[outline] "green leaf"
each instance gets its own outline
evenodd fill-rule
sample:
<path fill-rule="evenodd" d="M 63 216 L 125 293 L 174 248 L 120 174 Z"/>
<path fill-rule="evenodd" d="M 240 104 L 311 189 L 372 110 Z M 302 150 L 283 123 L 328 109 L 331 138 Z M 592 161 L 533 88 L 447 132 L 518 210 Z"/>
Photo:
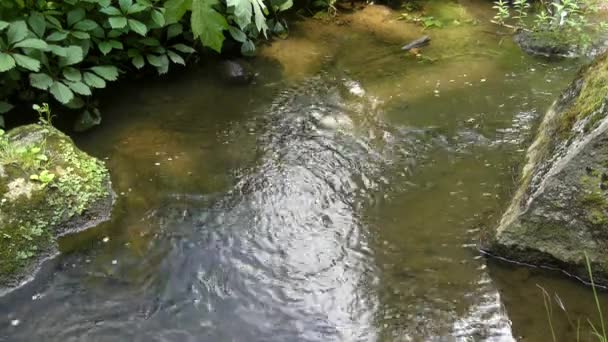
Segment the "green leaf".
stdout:
<path fill-rule="evenodd" d="M 139 55 L 135 55 L 132 60 L 132 64 L 138 69 L 141 69 L 145 64 L 145 62 L 143 57 L 140 53 Z"/>
<path fill-rule="evenodd" d="M 45 33 L 46 29 L 46 21 L 44 17 L 41 13 L 37 12 L 32 12 L 29 17 L 28 19 L 28 23 L 34 33 L 39 37 L 43 37 Z"/>
<path fill-rule="evenodd" d="M 183 58 L 179 55 L 176 53 L 172 51 L 168 51 L 167 54 L 172 62 L 178 64 L 184 65 L 185 67 L 185 62 Z"/>
<path fill-rule="evenodd" d="M 25 55 L 17 54 L 12 54 L 13 58 L 14 58 L 17 65 L 26 69 L 32 71 L 36 72 L 40 70 L 40 61 L 31 57 Z"/>
<path fill-rule="evenodd" d="M 122 12 L 126 14 L 131 6 L 133 5 L 132 0 L 119 0 L 119 5 Z"/>
<path fill-rule="evenodd" d="M 85 72 L 83 75 L 84 81 L 87 85 L 93 88 L 104 88 L 106 87 L 106 83 L 103 79 L 91 72 Z"/>
<path fill-rule="evenodd" d="M 150 37 L 148 37 L 140 40 L 139 42 L 147 46 L 155 47 L 160 46 L 160 42 L 158 39 Z"/>
<path fill-rule="evenodd" d="M 245 33 L 239 29 L 233 26 L 229 26 L 228 30 L 229 30 L 230 35 L 237 41 L 243 43 L 247 40 L 247 37 Z"/>
<path fill-rule="evenodd" d="M 71 109 L 77 109 L 81 108 L 85 106 L 85 102 L 79 97 L 78 96 L 74 96 L 74 97 L 71 101 L 66 104 L 63 104 L 67 107 Z"/>
<path fill-rule="evenodd" d="M 84 59 L 84 55 L 83 50 L 80 46 L 73 45 L 65 48 L 66 53 L 66 57 L 61 57 L 59 60 L 60 67 L 72 65 L 79 63 Z"/>
<path fill-rule="evenodd" d="M 266 19 L 264 13 L 266 7 L 264 4 L 263 0 L 252 0 L 254 11 L 255 24 L 259 32 L 262 32 L 266 37 L 267 33 L 268 27 L 266 23 Z"/>
<path fill-rule="evenodd" d="M 157 67 L 157 69 L 158 73 L 162 75 L 167 73 L 169 69 L 169 60 L 167 56 L 168 55 L 162 55 L 158 58 L 160 58 L 160 66 Z"/>
<path fill-rule="evenodd" d="M 50 92 L 60 103 L 65 104 L 71 101 L 74 97 L 74 93 L 64 84 L 60 82 L 56 81 L 54 81 L 49 90 Z"/>
<path fill-rule="evenodd" d="M 81 81 L 82 77 L 81 72 L 77 69 L 72 67 L 68 67 L 64 69 L 63 70 L 63 75 L 66 79 L 70 81 L 75 82 Z"/>
<path fill-rule="evenodd" d="M 0 31 L 1 31 L 5 29 L 9 26 L 9 23 L 5 21 L 1 21 L 0 19 Z"/>
<path fill-rule="evenodd" d="M 67 52 L 66 48 L 63 47 L 58 45 L 53 44 L 49 44 L 49 49 L 51 52 L 52 53 L 56 55 L 56 56 L 65 57 L 67 56 Z"/>
<path fill-rule="evenodd" d="M 101 12 L 108 15 L 113 16 L 120 16 L 122 15 L 121 11 L 118 8 L 111 6 L 103 8 L 99 11 Z"/>
<path fill-rule="evenodd" d="M 108 41 L 103 41 L 98 43 L 98 47 L 101 52 L 105 55 L 107 55 L 112 49 L 113 48 L 111 43 Z"/>
<path fill-rule="evenodd" d="M 125 17 L 121 17 L 118 16 L 114 17 L 110 17 L 109 20 L 110 26 L 115 29 L 125 28 L 127 25 L 127 18 Z"/>
<path fill-rule="evenodd" d="M 151 54 L 148 54 L 146 57 L 150 65 L 157 67 L 161 67 L 162 66 L 162 62 L 160 56 L 155 55 Z"/>
<path fill-rule="evenodd" d="M 228 24 L 224 16 L 217 12 L 212 6 L 220 4 L 218 0 L 195 0 L 192 4 L 191 28 L 195 38 L 200 38 L 203 45 L 208 47 L 220 53 L 224 39 L 223 30 L 228 28 Z"/>
<path fill-rule="evenodd" d="M 120 42 L 116 40 L 110 40 L 109 42 L 111 46 L 115 49 L 123 49 L 123 44 Z"/>
<path fill-rule="evenodd" d="M 165 18 L 162 12 L 158 10 L 153 10 L 151 13 L 151 18 L 154 23 L 159 27 L 164 27 L 165 23 Z"/>
<path fill-rule="evenodd" d="M 226 5 L 229 7 L 233 7 L 235 17 L 235 21 L 241 29 L 245 29 L 245 27 L 251 23 L 251 18 L 253 13 L 252 10 L 252 4 L 250 0 L 226 0 Z"/>
<path fill-rule="evenodd" d="M 248 40 L 242 44 L 241 47 L 241 53 L 245 56 L 254 56 L 256 52 L 256 48 L 254 43 L 250 40 Z"/>
<path fill-rule="evenodd" d="M 9 103 L 4 101 L 0 101 L 0 114 L 3 114 L 8 112 L 12 109 L 15 107 L 13 105 Z M 2 128 L 4 125 L 3 118 L 1 124 Z"/>
<path fill-rule="evenodd" d="M 135 32 L 144 37 L 147 33 L 147 29 L 146 25 L 139 21 L 134 19 L 128 19 L 128 24 L 131 29 Z"/>
<path fill-rule="evenodd" d="M 81 31 L 72 31 L 71 34 L 74 37 L 81 40 L 86 40 L 90 39 L 90 35 L 88 33 Z"/>
<path fill-rule="evenodd" d="M 57 29 L 61 29 L 62 27 L 61 23 L 58 19 L 51 15 L 46 14 L 45 17 L 46 20 L 48 24 L 49 24 L 55 28 Z"/>
<path fill-rule="evenodd" d="M 29 75 L 29 77 L 31 86 L 42 90 L 47 90 L 53 83 L 53 79 L 48 75 L 44 73 L 33 73 Z"/>
<path fill-rule="evenodd" d="M 48 51 L 48 46 L 46 42 L 40 39 L 33 38 L 29 38 L 21 41 L 15 44 L 14 47 L 19 48 L 28 48 L 46 51 L 47 49 Z"/>
<path fill-rule="evenodd" d="M 67 38 L 68 34 L 68 32 L 64 31 L 56 31 L 52 33 L 45 39 L 48 41 L 61 41 Z"/>
<path fill-rule="evenodd" d="M 144 5 L 139 3 L 136 3 L 129 7 L 128 11 L 126 12 L 129 14 L 133 14 L 141 12 L 147 9 L 149 6 Z"/>
<path fill-rule="evenodd" d="M 71 82 L 67 83 L 67 84 L 71 90 L 77 94 L 85 96 L 88 96 L 92 95 L 91 89 L 88 86 L 82 82 L 78 81 L 79 82 Z"/>
<path fill-rule="evenodd" d="M 176 44 L 171 46 L 171 48 L 183 53 L 193 53 L 197 51 L 195 49 L 184 44 L 179 43 L 181 44 Z"/>
<path fill-rule="evenodd" d="M 293 7 L 293 0 L 285 0 L 278 3 L 274 2 L 276 1 L 271 1 L 272 4 L 276 12 L 280 12 L 285 11 Z"/>
<path fill-rule="evenodd" d="M 67 21 L 68 27 L 71 27 L 76 23 L 80 21 L 85 18 L 86 14 L 84 9 L 80 7 L 77 7 L 67 13 Z"/>
<path fill-rule="evenodd" d="M 94 109 L 92 112 L 88 110 L 83 111 L 79 116 L 75 122 L 73 127 L 74 131 L 79 132 L 83 132 L 88 130 L 95 126 L 99 125 L 101 122 L 101 116 L 98 110 Z"/>
<path fill-rule="evenodd" d="M 28 29 L 25 21 L 15 21 L 10 24 L 7 34 L 8 40 L 8 45 L 12 45 L 26 38 L 28 33 Z"/>
<path fill-rule="evenodd" d="M 168 40 L 177 36 L 181 35 L 183 31 L 183 27 L 182 25 L 178 23 L 179 24 L 173 24 L 168 27 L 167 32 L 167 38 Z"/>
<path fill-rule="evenodd" d="M 76 23 L 73 28 L 76 30 L 85 31 L 91 31 L 98 27 L 99 25 L 94 21 L 89 19 L 85 19 Z"/>
<path fill-rule="evenodd" d="M 179 22 L 188 10 L 192 9 L 192 0 L 168 0 L 164 3 L 165 11 L 165 19 L 166 23 L 171 24 Z"/>
<path fill-rule="evenodd" d="M 118 71 L 117 67 L 113 66 L 96 66 L 91 68 L 92 71 L 106 80 L 110 81 L 114 81 L 117 80 L 119 74 Z"/>

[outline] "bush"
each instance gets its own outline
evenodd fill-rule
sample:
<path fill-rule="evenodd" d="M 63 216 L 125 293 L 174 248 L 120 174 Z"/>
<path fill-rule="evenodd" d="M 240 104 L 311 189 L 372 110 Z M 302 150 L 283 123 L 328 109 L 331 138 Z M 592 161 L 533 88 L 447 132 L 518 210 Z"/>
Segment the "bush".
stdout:
<path fill-rule="evenodd" d="M 69 0 L 59 1 L 37 0 L 2 0 L 0 6 L 0 125 L 3 126 L 2 114 L 9 112 L 13 107 L 11 100 L 30 102 L 52 98 L 68 108 L 81 110 L 81 120 L 93 124 L 100 122 L 99 111 L 91 105 L 90 97 L 95 89 L 105 88 L 108 82 L 116 81 L 122 73 L 153 68 L 160 74 L 167 73 L 172 64 L 185 65 L 188 57 L 199 45 L 220 52 L 226 33 L 242 44 L 241 52 L 246 55 L 255 54 L 255 42 L 262 37 L 268 37 L 270 33 L 283 33 L 287 30 L 284 21 L 278 18 L 277 14 L 291 7 L 292 0 L 219 0 Z"/>

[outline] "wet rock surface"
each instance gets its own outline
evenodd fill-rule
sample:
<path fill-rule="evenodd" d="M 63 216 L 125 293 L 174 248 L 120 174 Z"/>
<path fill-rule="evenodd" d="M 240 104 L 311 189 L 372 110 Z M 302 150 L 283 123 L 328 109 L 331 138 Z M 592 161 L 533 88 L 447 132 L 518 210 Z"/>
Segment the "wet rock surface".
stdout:
<path fill-rule="evenodd" d="M 589 257 L 595 280 L 604 284 L 608 283 L 608 163 L 608 126 L 605 83 L 607 79 L 608 58 L 604 55 L 582 71 L 577 79 L 562 95 L 545 116 L 534 142 L 527 152 L 527 163 L 523 170 L 517 193 L 497 228 L 484 238 L 484 248 L 494 254 L 523 263 L 557 268 L 582 279 L 588 279 L 585 254 Z"/>
<path fill-rule="evenodd" d="M 64 235 L 81 231 L 108 219 L 112 208 L 113 198 L 109 174 L 103 163 L 76 148 L 71 139 L 51 126 L 29 125 L 17 128 L 0 138 L 3 149 L 0 156 L 0 216 L 0 295 L 6 293 L 32 279 L 44 261 L 58 254 L 57 238 Z"/>

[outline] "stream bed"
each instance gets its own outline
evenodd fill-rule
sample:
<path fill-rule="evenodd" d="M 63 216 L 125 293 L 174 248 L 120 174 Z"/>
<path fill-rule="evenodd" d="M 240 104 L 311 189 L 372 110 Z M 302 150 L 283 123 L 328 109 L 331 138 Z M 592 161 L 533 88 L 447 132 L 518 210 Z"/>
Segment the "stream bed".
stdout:
<path fill-rule="evenodd" d="M 542 115 L 576 74 L 580 61 L 549 61 L 525 55 L 489 22 L 493 14 L 489 1 L 431 2 L 427 12 L 445 23 L 444 28 L 423 30 L 415 24 L 397 20 L 399 12 L 373 5 L 328 24 L 311 19 L 294 22 L 289 38 L 264 46 L 252 64 L 258 74 L 253 85 L 232 86 L 217 80 L 214 62 L 155 81 L 124 81 L 102 98 L 103 125 L 75 139 L 79 147 L 107 162 L 118 198 L 111 222 L 61 241 L 62 255 L 47 265 L 34 282 L 0 299 L 0 341 L 547 341 L 551 339 L 541 288 L 564 303 L 568 316 L 553 302 L 553 322 L 557 336 L 573 341 L 576 331 L 567 321 L 597 317 L 591 289 L 558 273 L 516 266 L 482 257 L 477 248 L 480 230 L 495 225 L 513 193 L 524 154 Z M 401 45 L 425 34 L 432 36 L 431 45 L 423 49 L 420 57 L 398 51 Z"/>

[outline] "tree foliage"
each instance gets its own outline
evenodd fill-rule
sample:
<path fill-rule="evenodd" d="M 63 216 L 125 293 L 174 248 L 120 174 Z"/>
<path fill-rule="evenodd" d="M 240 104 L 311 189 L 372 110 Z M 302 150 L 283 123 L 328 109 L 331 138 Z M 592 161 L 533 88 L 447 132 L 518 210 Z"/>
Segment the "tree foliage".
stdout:
<path fill-rule="evenodd" d="M 116 81 L 121 74 L 137 71 L 146 68 L 153 68 L 160 74 L 167 73 L 172 64 L 184 65 L 197 46 L 207 47 L 220 53 L 226 35 L 242 44 L 243 55 L 255 54 L 255 41 L 259 38 L 268 36 L 269 23 L 284 30 L 286 24 L 275 15 L 291 6 L 291 0 L 273 0 L 267 4 L 262 0 L 65 0 L 61 1 L 37 0 L 0 0 L 0 123 L 4 121 L 1 115 L 14 108 L 9 100 L 28 101 L 53 99 L 69 108 L 81 110 L 84 116 L 100 112 L 91 105 L 90 97 L 95 89 L 105 88 L 109 82 Z"/>

